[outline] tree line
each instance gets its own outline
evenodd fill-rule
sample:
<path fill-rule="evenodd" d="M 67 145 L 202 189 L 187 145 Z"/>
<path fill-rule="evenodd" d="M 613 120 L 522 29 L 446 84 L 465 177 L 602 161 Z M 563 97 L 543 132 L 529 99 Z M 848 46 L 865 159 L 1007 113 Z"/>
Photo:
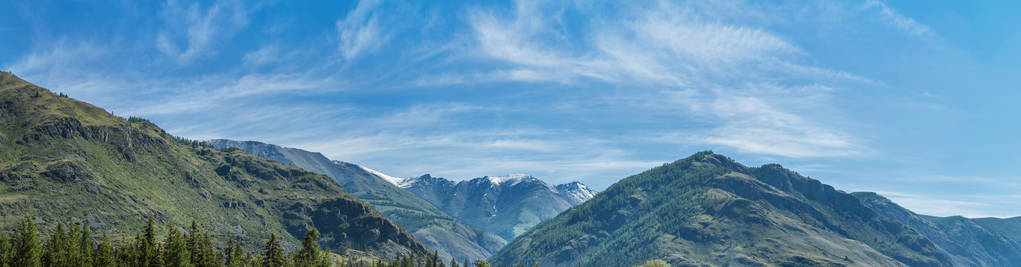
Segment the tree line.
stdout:
<path fill-rule="evenodd" d="M 275 235 L 271 234 L 260 254 L 245 250 L 238 239 L 228 240 L 223 248 L 214 247 L 208 233 L 202 231 L 194 220 L 186 232 L 182 232 L 171 222 L 167 222 L 165 234 L 158 238 L 155 221 L 150 217 L 144 231 L 131 240 L 115 244 L 105 232 L 97 242 L 86 220 L 79 224 L 59 224 L 45 242 L 39 240 L 35 223 L 30 219 L 24 220 L 19 227 L 10 233 L 0 234 L 0 267 L 80 266 L 87 267 L 110 267 L 129 266 L 152 267 L 210 267 L 217 266 L 240 267 L 430 267 L 505 267 L 502 265 L 491 265 L 483 259 L 469 263 L 466 259 L 460 264 L 455 259 L 446 264 L 435 251 L 429 255 L 413 255 L 401 256 L 393 260 L 368 260 L 342 257 L 320 248 L 317 242 L 319 233 L 315 228 L 307 232 L 299 249 L 287 255 Z M 526 266 L 519 264 L 506 267 Z"/>

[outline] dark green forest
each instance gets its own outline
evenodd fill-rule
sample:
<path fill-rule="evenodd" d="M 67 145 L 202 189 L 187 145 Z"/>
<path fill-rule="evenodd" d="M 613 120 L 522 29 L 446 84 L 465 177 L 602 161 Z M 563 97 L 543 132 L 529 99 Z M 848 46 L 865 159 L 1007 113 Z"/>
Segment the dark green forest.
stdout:
<path fill-rule="evenodd" d="M 409 255 L 390 260 L 374 258 L 355 258 L 339 256 L 321 248 L 317 242 L 320 234 L 314 228 L 305 235 L 300 248 L 291 253 L 287 254 L 274 234 L 270 236 L 260 253 L 244 250 L 237 238 L 227 240 L 222 247 L 216 247 L 208 232 L 203 231 L 194 220 L 188 229 L 181 229 L 169 221 L 161 232 L 155 221 L 150 218 L 146 227 L 132 239 L 113 241 L 106 233 L 98 234 L 91 232 L 88 222 L 59 224 L 51 236 L 40 238 L 34 222 L 26 218 L 15 230 L 0 235 L 0 267 L 17 266 L 72 266 L 95 267 L 118 266 L 179 267 L 209 267 L 218 266 L 241 267 L 281 266 L 310 267 L 461 267 L 466 266 L 489 267 L 499 267 L 504 265 L 491 265 L 483 260 L 444 263 L 435 251 L 428 255 Z M 509 267 L 526 265 L 518 264 Z"/>

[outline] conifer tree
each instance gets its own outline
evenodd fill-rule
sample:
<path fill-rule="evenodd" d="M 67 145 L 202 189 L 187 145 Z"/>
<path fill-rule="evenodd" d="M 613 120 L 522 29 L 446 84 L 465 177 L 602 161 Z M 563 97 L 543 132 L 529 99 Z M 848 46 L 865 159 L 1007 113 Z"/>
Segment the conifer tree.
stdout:
<path fill-rule="evenodd" d="M 46 266 L 68 266 L 67 257 L 68 259 L 68 253 L 66 245 L 66 236 L 63 224 L 58 223 L 56 229 L 44 246 L 44 254 L 42 260 L 42 264 Z"/>
<path fill-rule="evenodd" d="M 65 256 L 63 260 L 64 266 L 85 266 L 82 264 L 82 258 L 79 244 L 81 237 L 81 230 L 70 222 L 67 224 L 68 232 L 63 241 L 63 247 Z"/>
<path fill-rule="evenodd" d="M 435 267 L 439 267 L 443 264 L 438 255 L 438 251 L 434 250 L 433 253 L 432 257 L 429 262 L 430 266 Z"/>
<path fill-rule="evenodd" d="M 6 233 L 0 233 L 0 266 L 11 266 L 10 257 L 12 253 L 12 246 L 9 238 Z"/>
<path fill-rule="evenodd" d="M 191 266 L 191 259 L 186 240 L 173 224 L 168 222 L 167 229 L 167 236 L 163 246 L 163 256 L 164 266 L 173 267 L 184 267 Z"/>
<path fill-rule="evenodd" d="M 89 228 L 88 220 L 84 220 L 82 226 L 80 233 L 79 244 L 78 243 L 80 262 L 81 266 L 89 267 L 94 265 L 93 257 L 95 246 L 91 238 L 91 232 Z"/>
<path fill-rule="evenodd" d="M 225 266 L 232 267 L 242 267 L 244 260 L 244 254 L 243 249 L 240 245 L 240 240 L 229 240 L 227 247 L 225 251 Z"/>
<path fill-rule="evenodd" d="M 116 258 L 114 257 L 114 253 L 111 241 L 106 233 L 103 233 L 103 237 L 101 242 L 100 247 L 96 253 L 94 264 L 95 266 L 104 267 L 109 267 L 116 266 Z"/>
<path fill-rule="evenodd" d="M 17 233 L 13 248 L 14 252 L 12 259 L 13 266 L 36 267 L 41 266 L 41 247 L 36 235 L 36 228 L 34 223 L 31 219 L 26 218 L 21 228 Z"/>
<path fill-rule="evenodd" d="M 203 255 L 199 250 L 199 238 L 200 236 L 196 221 L 192 220 L 191 224 L 188 230 L 187 239 L 187 247 L 189 251 L 190 255 L 190 259 L 191 264 L 197 266 L 200 261 L 201 263 Z"/>
<path fill-rule="evenodd" d="M 262 258 L 262 267 L 277 267 L 286 265 L 283 253 L 282 248 L 280 244 L 276 239 L 275 234 L 271 234 L 270 239 L 266 244 L 263 253 Z"/>
<path fill-rule="evenodd" d="M 197 223 L 193 220 L 189 230 L 188 241 L 188 247 L 191 257 L 190 261 L 193 266 L 200 267 L 208 267 L 219 266 L 219 260 L 209 238 L 208 234 L 198 228 Z"/>
<path fill-rule="evenodd" d="M 160 245 L 158 242 L 155 247 L 155 251 L 154 253 L 155 257 L 152 259 L 151 266 L 154 267 L 162 267 L 166 266 L 165 263 L 165 259 L 163 256 L 164 252 L 166 249 L 165 245 Z"/>
<path fill-rule="evenodd" d="M 317 242 L 319 234 L 317 230 L 314 228 L 307 232 L 304 238 L 302 247 L 295 255 L 294 259 L 296 266 L 329 266 L 329 255 L 325 251 L 321 251 Z"/>
<path fill-rule="evenodd" d="M 152 266 L 157 267 L 161 265 L 161 259 L 158 246 L 157 247 L 155 232 L 155 223 L 152 217 L 150 215 L 144 234 L 137 242 L 137 252 L 136 256 L 138 257 L 134 265 L 137 266 Z"/>
<path fill-rule="evenodd" d="M 6 257 L 10 254 L 10 239 L 6 237 L 8 235 L 0 232 L 0 266 L 10 266 L 10 258 Z"/>

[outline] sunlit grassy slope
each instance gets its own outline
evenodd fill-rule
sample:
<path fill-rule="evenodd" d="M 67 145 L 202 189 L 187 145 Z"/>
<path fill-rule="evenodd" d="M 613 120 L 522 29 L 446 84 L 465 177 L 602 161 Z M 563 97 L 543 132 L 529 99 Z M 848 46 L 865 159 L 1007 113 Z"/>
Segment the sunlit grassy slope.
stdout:
<path fill-rule="evenodd" d="M 17 221 L 27 217 L 35 219 L 44 234 L 60 222 L 88 220 L 96 232 L 108 232 L 117 240 L 132 238 L 125 233 L 138 233 L 149 215 L 160 221 L 183 225 L 195 220 L 208 229 L 221 242 L 239 236 L 248 248 L 259 249 L 270 234 L 275 233 L 290 247 L 310 228 L 315 226 L 322 234 L 321 244 L 338 253 L 351 248 L 385 256 L 426 252 L 426 248 L 400 226 L 386 219 L 368 204 L 348 194 L 328 177 L 270 161 L 236 149 L 222 150 L 175 138 L 144 119 L 122 119 L 92 105 L 67 97 L 54 94 L 8 73 L 0 73 L 0 223 L 1 230 L 9 230 Z"/>

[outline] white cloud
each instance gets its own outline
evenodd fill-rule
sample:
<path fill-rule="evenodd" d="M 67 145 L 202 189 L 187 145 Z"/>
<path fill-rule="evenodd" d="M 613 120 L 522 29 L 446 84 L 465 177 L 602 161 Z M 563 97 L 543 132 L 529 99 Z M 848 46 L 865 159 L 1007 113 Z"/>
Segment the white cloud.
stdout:
<path fill-rule="evenodd" d="M 967 197 L 942 195 L 935 197 L 919 194 L 898 192 L 880 191 L 875 193 L 877 193 L 886 197 L 897 204 L 914 212 L 920 214 L 936 216 L 962 216 L 971 218 L 1016 216 L 1018 214 L 1002 213 L 997 214 L 985 212 L 1002 205 L 1011 205 L 1008 203 L 993 203 L 983 200 L 958 200 Z"/>
<path fill-rule="evenodd" d="M 197 2 L 189 5 L 172 0 L 166 3 L 161 15 L 165 24 L 161 31 L 157 33 L 156 46 L 159 51 L 181 64 L 186 64 L 199 57 L 216 52 L 216 42 L 230 38 L 236 31 L 248 24 L 247 11 L 241 2 L 235 1 L 220 1 L 207 8 L 202 8 Z"/>
<path fill-rule="evenodd" d="M 640 107 L 648 111 L 675 112 L 675 116 L 697 116 L 716 128 L 692 132 L 679 132 L 685 142 L 732 147 L 744 153 L 795 157 L 843 157 L 863 155 L 866 151 L 851 134 L 840 130 L 835 125 L 819 122 L 814 114 L 830 110 L 825 103 L 838 84 L 883 85 L 879 82 L 849 73 L 802 64 L 800 59 L 810 55 L 781 36 L 762 29 L 729 23 L 701 10 L 715 10 L 701 3 L 694 7 L 659 1 L 648 7 L 624 6 L 629 17 L 602 20 L 594 15 L 588 36 L 569 38 L 555 27 L 563 9 L 529 1 L 517 1 L 515 12 L 505 17 L 486 11 L 473 11 L 468 19 L 475 33 L 478 51 L 486 58 L 511 64 L 511 67 L 492 71 L 488 75 L 442 76 L 427 81 L 432 84 L 446 82 L 462 84 L 476 82 L 506 81 L 575 84 L 593 81 L 631 88 Z M 637 91 L 660 92 L 650 94 Z"/>
<path fill-rule="evenodd" d="M 137 116 L 169 115 L 178 114 L 192 114 L 206 112 L 213 108 L 241 101 L 247 102 L 257 100 L 261 97 L 276 95 L 286 93 L 307 93 L 324 94 L 344 89 L 342 84 L 330 77 L 320 77 L 302 73 L 280 73 L 274 74 L 213 75 L 191 81 L 181 81 L 174 79 L 153 79 L 149 89 L 159 93 L 159 97 L 139 98 L 144 99 L 126 107 L 119 105 L 121 112 Z M 261 107 L 248 107 L 256 110 Z"/>
<path fill-rule="evenodd" d="M 388 33 L 379 25 L 379 19 L 373 9 L 380 5 L 380 0 L 360 0 L 354 10 L 350 11 L 347 16 L 337 21 L 336 26 L 339 35 L 340 41 L 339 49 L 345 59 L 349 61 L 366 52 L 371 52 L 378 49 L 386 42 L 389 37 Z"/>
<path fill-rule="evenodd" d="M 262 66 L 267 64 L 276 62 L 280 56 L 279 48 L 274 45 L 266 45 L 255 51 L 245 54 L 241 61 L 243 65 L 250 68 L 255 67 Z"/>
<path fill-rule="evenodd" d="M 897 29 L 914 36 L 924 36 L 931 35 L 932 31 L 929 26 L 919 23 L 913 19 L 905 16 L 899 13 L 881 1 L 879 0 L 867 0 L 862 7 L 867 10 L 874 9 L 878 12 L 884 22 Z"/>

